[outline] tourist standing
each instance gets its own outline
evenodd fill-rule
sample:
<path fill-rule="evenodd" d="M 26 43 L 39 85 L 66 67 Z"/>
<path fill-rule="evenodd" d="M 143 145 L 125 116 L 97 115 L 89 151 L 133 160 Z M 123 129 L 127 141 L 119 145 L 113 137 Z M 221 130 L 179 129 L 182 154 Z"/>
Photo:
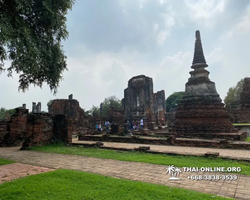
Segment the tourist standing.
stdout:
<path fill-rule="evenodd" d="M 106 131 L 109 132 L 110 122 L 108 121 L 105 122 Z"/>
<path fill-rule="evenodd" d="M 144 126 L 143 120 L 141 117 L 140 124 L 140 128 L 143 129 L 143 124 Z"/>
<path fill-rule="evenodd" d="M 129 123 L 130 123 L 130 130 L 134 129 L 133 128 L 133 124 L 131 119 Z"/>
<path fill-rule="evenodd" d="M 136 124 L 134 120 L 133 121 L 133 130 L 137 129 L 136 128 Z"/>
<path fill-rule="evenodd" d="M 99 122 L 98 127 L 98 131 L 101 131 L 102 130 L 101 123 L 102 122 Z"/>

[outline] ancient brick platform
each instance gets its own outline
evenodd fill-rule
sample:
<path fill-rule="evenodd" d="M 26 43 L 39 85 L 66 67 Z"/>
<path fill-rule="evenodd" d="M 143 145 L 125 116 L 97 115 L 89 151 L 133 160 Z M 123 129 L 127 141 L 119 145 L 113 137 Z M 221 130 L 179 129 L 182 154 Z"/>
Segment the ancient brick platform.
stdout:
<path fill-rule="evenodd" d="M 79 141 L 99 141 L 106 142 L 135 143 L 144 144 L 167 145 L 184 146 L 197 147 L 204 147 L 225 148 L 246 149 L 250 149 L 250 143 L 248 142 L 243 142 L 246 138 L 247 137 L 247 133 L 245 132 L 241 132 L 243 133 L 213 133 L 212 136 L 213 137 L 217 139 L 207 139 L 203 136 L 209 135 L 207 134 L 196 134 L 197 138 L 177 138 L 173 135 L 170 136 L 166 138 L 145 137 L 131 136 L 109 136 L 93 135 L 89 135 L 79 136 Z M 235 141 L 238 140 L 237 142 Z"/>

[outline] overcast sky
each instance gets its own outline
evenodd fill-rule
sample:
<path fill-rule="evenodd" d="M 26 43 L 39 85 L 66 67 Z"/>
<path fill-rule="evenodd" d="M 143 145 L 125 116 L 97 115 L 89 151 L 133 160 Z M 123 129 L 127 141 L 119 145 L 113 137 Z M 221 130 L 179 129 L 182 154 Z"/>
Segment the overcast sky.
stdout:
<path fill-rule="evenodd" d="M 64 71 L 64 79 L 60 84 L 58 92 L 54 97 L 46 83 L 42 89 L 31 86 L 26 93 L 18 92 L 18 76 L 14 74 L 13 78 L 8 78 L 3 72 L 0 76 L 0 106 L 8 109 L 20 106 L 25 102 L 30 110 L 33 102 L 42 102 L 42 110 L 47 111 L 47 102 L 52 99 L 68 98 L 68 95 L 72 93 L 75 99 L 79 101 L 81 107 L 87 110 L 94 105 L 98 105 L 107 97 L 114 95 L 121 100 L 124 95 L 124 90 L 127 86 L 128 80 L 134 76 L 142 74 L 153 78 L 154 92 L 164 89 L 166 98 L 174 92 L 185 90 L 185 84 L 190 76 L 189 72 L 192 63 L 196 30 L 200 30 L 204 53 L 210 73 L 210 79 L 215 82 L 217 91 L 223 100 L 229 88 L 236 85 L 239 80 L 250 75 L 250 0 L 135 0 L 78 0 L 67 16 L 67 25 L 70 37 L 63 44 L 67 57 L 68 71 Z"/>

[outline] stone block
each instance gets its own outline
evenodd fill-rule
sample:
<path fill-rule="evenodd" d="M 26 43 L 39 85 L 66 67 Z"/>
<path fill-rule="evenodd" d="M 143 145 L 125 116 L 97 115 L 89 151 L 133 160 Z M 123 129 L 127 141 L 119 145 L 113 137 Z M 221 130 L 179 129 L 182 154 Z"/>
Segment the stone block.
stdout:
<path fill-rule="evenodd" d="M 205 155 L 205 157 L 218 157 L 219 156 L 219 152 L 206 152 Z"/>

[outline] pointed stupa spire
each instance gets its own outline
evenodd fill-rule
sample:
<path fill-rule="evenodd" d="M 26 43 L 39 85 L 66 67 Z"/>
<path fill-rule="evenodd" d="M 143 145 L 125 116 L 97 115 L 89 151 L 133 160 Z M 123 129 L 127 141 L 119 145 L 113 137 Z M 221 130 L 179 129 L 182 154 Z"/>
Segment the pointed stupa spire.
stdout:
<path fill-rule="evenodd" d="M 196 36 L 195 47 L 194 52 L 193 63 L 192 63 L 193 65 L 198 64 L 206 64 L 206 61 L 204 56 L 203 51 L 201 40 L 200 33 L 198 29 L 196 32 Z"/>

